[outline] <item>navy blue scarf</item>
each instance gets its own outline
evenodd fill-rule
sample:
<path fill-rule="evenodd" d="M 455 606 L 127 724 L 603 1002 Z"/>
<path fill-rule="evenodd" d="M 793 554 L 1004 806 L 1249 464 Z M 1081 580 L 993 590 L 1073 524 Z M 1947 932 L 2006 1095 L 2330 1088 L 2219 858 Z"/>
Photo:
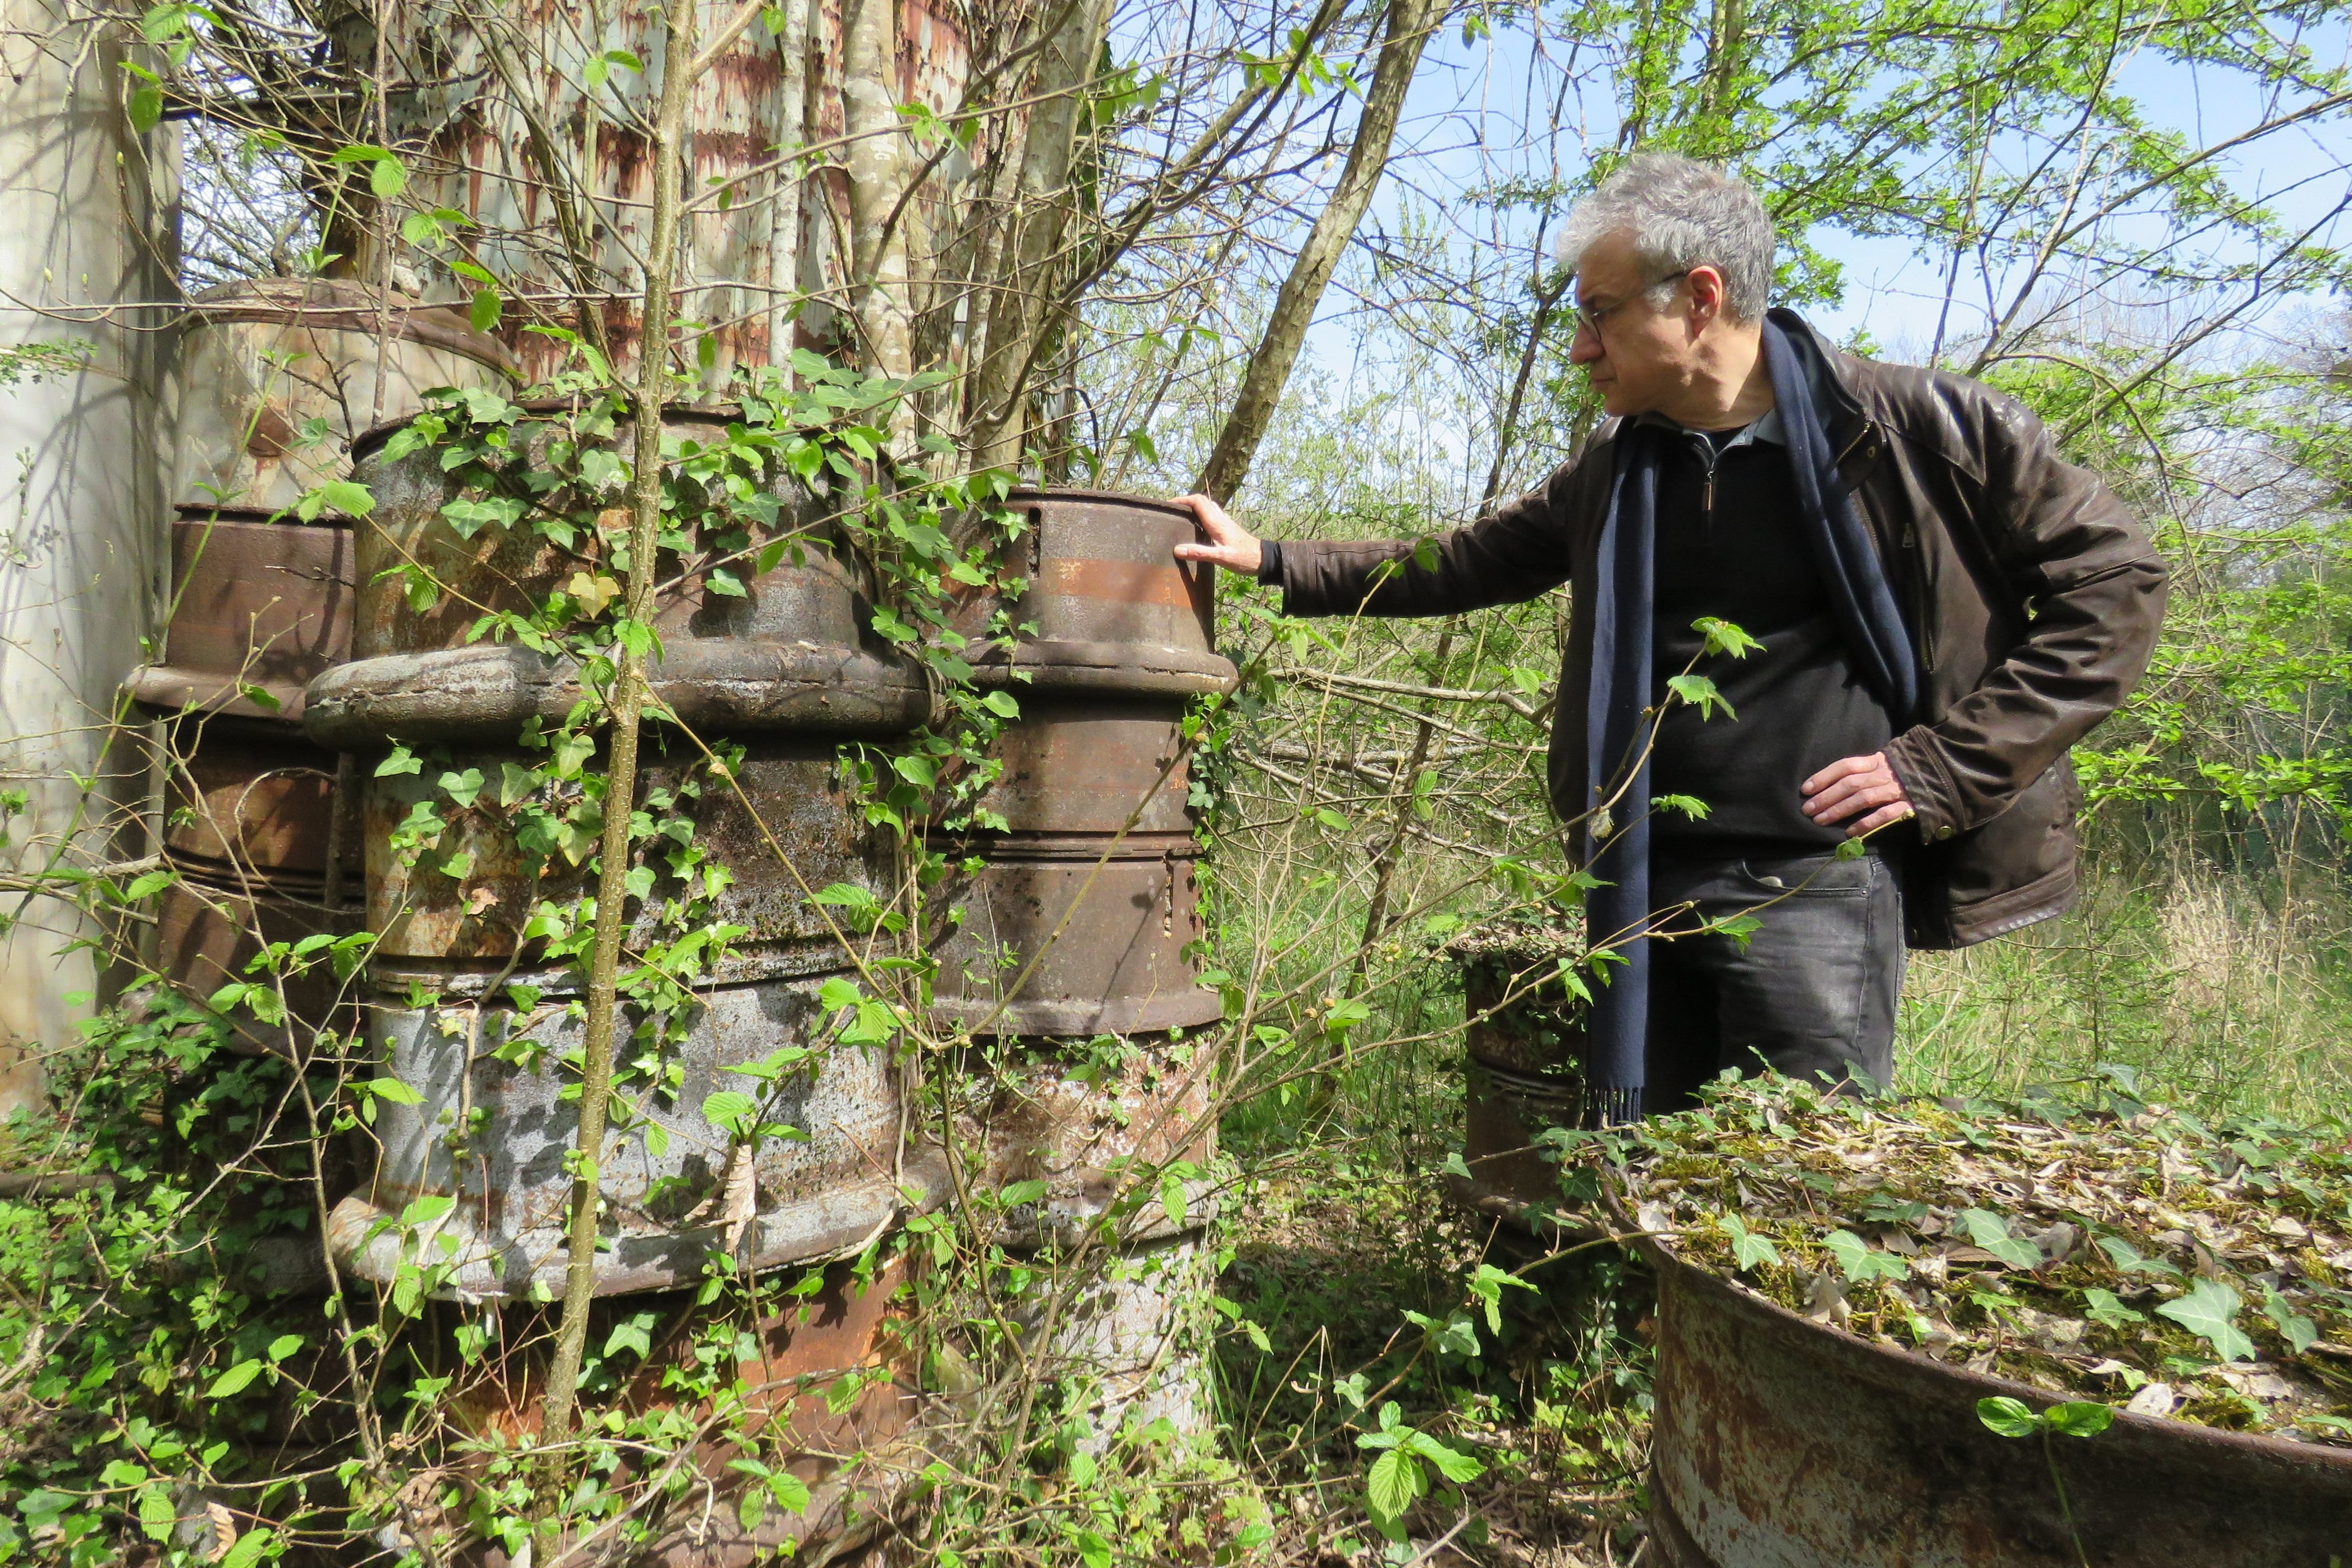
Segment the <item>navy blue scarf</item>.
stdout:
<path fill-rule="evenodd" d="M 1673 434 L 1628 423 L 1616 438 L 1611 509 L 1600 539 L 1595 583 L 1593 656 L 1587 709 L 1588 835 L 1597 848 L 1587 868 L 1603 884 L 1587 895 L 1590 940 L 1622 955 L 1623 962 L 1607 965 L 1590 1010 L 1587 1061 L 1588 1116 L 1595 1125 L 1619 1125 L 1640 1120 L 1645 1076 L 1650 941 L 1650 742 L 1655 725 L 1654 649 L 1655 510 L 1659 465 Z M 1824 582 L 1855 671 L 1902 727 L 1918 706 L 1918 670 L 1902 615 L 1869 531 L 1840 479 L 1801 346 L 1779 321 L 1766 319 L 1762 345 L 1790 463 L 1801 529 Z"/>

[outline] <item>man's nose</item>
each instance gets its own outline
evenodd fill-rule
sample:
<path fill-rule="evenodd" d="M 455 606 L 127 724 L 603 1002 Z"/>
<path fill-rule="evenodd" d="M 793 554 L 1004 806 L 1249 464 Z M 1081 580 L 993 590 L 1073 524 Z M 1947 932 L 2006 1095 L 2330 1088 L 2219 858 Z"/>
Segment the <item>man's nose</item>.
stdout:
<path fill-rule="evenodd" d="M 1605 352 L 1597 333 L 1580 322 L 1571 341 L 1570 357 L 1571 364 L 1587 365 L 1604 357 Z"/>

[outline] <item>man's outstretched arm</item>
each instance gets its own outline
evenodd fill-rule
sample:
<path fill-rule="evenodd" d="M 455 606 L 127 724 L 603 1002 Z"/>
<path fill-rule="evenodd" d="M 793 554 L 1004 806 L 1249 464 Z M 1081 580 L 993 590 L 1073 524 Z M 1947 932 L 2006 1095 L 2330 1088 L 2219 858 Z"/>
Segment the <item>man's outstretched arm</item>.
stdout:
<path fill-rule="evenodd" d="M 1566 581 L 1570 574 L 1577 510 L 1570 503 L 1580 464 L 1572 461 L 1547 482 L 1476 521 L 1420 542 L 1261 541 L 1233 520 L 1214 500 L 1199 494 L 1179 499 L 1194 512 L 1201 540 L 1175 547 L 1179 559 L 1210 563 L 1282 586 L 1285 613 L 1300 616 L 1363 614 L 1388 616 L 1441 616 L 1532 599 Z"/>

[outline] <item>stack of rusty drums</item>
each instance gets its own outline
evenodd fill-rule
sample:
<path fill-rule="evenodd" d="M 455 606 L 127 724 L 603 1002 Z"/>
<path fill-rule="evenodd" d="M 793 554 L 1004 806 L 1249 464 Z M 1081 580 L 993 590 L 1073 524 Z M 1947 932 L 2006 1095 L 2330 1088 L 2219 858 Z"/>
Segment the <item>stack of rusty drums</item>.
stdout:
<path fill-rule="evenodd" d="M 470 635 L 485 611 L 533 608 L 579 571 L 582 560 L 529 531 L 493 528 L 462 538 L 441 512 L 458 494 L 432 447 L 388 460 L 383 431 L 361 443 L 358 473 L 377 500 L 356 542 L 359 602 L 352 659 L 312 684 L 305 721 L 313 739 L 362 758 L 367 924 L 380 938 L 365 978 L 366 1034 L 387 1070 L 422 1096 L 418 1104 L 381 1107 L 375 1179 L 331 1215 L 330 1247 L 361 1277 L 389 1283 L 401 1262 L 394 1222 L 421 1197 L 454 1200 L 436 1233 L 457 1245 L 444 1288 L 479 1299 L 542 1299 L 562 1288 L 576 1107 L 564 1094 L 584 1028 L 577 970 L 551 963 L 525 926 L 542 902 L 567 903 L 591 889 L 587 865 L 552 857 L 534 873 L 494 805 L 505 771 L 545 759 L 520 744 L 525 724 L 558 725 L 582 695 L 581 671 L 567 661 Z M 809 895 L 828 886 L 875 887 L 868 847 L 836 767 L 840 742 L 902 733 L 928 717 L 930 699 L 917 668 L 872 645 L 851 583 L 817 530 L 800 539 L 797 556 L 726 595 L 692 578 L 667 590 L 656 611 L 663 652 L 648 671 L 655 695 L 677 722 L 646 725 L 640 753 L 639 801 L 671 790 L 703 763 L 703 742 L 744 748 L 731 787 L 708 787 L 690 806 L 695 843 L 733 873 L 712 917 L 741 930 L 685 1018 L 674 1083 L 625 1089 L 635 1112 L 601 1171 L 611 1246 L 596 1258 L 599 1295 L 694 1287 L 716 1248 L 754 1270 L 854 1252 L 937 1184 L 932 1158 L 909 1137 L 899 1071 L 883 1050 L 842 1045 L 785 1077 L 765 1113 L 802 1136 L 761 1139 L 750 1170 L 757 1217 L 730 1224 L 719 1188 L 730 1164 L 730 1135 L 705 1117 L 709 1095 L 755 1087 L 728 1069 L 824 1039 L 821 986 L 855 970 L 842 934 Z M 418 803 L 437 799 L 448 821 L 429 859 L 404 864 L 394 833 Z M 446 589 L 430 609 L 415 609 L 385 567 L 420 563 Z M 682 410 L 667 416 L 667 438 L 691 446 L 724 435 L 723 419 Z M 513 437 L 520 446 L 570 438 L 558 408 L 534 407 Z M 423 758 L 417 772 L 377 773 L 395 742 Z M 450 774 L 492 781 L 482 796 L 448 792 Z M 610 440 L 623 453 L 634 439 L 625 424 Z"/>
<path fill-rule="evenodd" d="M 1559 979 L 1561 962 L 1580 955 L 1582 944 L 1574 932 L 1505 920 L 1473 931 L 1449 943 L 1447 952 L 1463 977 L 1466 1024 L 1465 1161 L 1468 1173 L 1445 1178 L 1454 1204 L 1517 1230 L 1553 1237 L 1561 1227 L 1559 1154 L 1540 1142 L 1547 1130 L 1581 1126 L 1584 1087 L 1580 1068 L 1584 1039 L 1581 1005 Z"/>
<path fill-rule="evenodd" d="M 1114 1405 L 1192 1425 L 1192 1391 L 1169 1369 L 1183 1353 L 1178 1308 L 1192 1289 L 1205 1175 L 1213 1146 L 1213 1053 L 1187 1034 L 1222 1018 L 1221 996 L 1202 985 L 1190 946 L 1202 936 L 1184 714 L 1196 699 L 1230 690 L 1237 673 L 1213 647 L 1212 571 L 1177 563 L 1171 547 L 1196 536 L 1190 511 L 1168 503 L 1110 493 L 1015 490 L 1007 503 L 1025 517 L 1012 574 L 1028 586 L 1003 607 L 1023 633 L 1011 655 L 979 664 L 979 679 L 1013 694 L 1021 711 L 1002 740 L 1003 773 L 985 801 L 1003 827 L 946 841 L 973 873 L 949 887 L 961 916 L 940 950 L 934 1004 L 943 1021 L 998 1045 L 991 1063 L 994 1093 L 982 1119 L 991 1163 L 1003 1184 L 1043 1183 L 1044 1194 L 1013 1210 L 1011 1240 L 1123 1249 L 1122 1266 L 1062 1321 L 1061 1350 L 1098 1373 Z M 1173 1165 L 1181 1203 L 1152 1197 Z"/>
<path fill-rule="evenodd" d="M 504 348 L 448 310 L 327 280 L 268 279 L 224 285 L 194 300 L 180 352 L 170 616 L 162 660 L 133 672 L 127 689 L 162 721 L 163 855 L 178 876 L 159 899 L 156 967 L 170 981 L 201 1000 L 232 980 L 278 987 L 285 1007 L 233 1008 L 237 1046 L 298 1055 L 333 1016 L 340 986 L 326 963 L 279 978 L 247 969 L 265 945 L 353 927 L 357 912 L 359 844 L 356 821 L 338 813 L 338 757 L 302 738 L 305 685 L 349 654 L 355 578 L 351 522 L 329 512 L 301 522 L 291 510 L 315 486 L 344 477 L 353 435 L 379 418 L 412 413 L 428 388 L 505 384 L 512 363 Z"/>

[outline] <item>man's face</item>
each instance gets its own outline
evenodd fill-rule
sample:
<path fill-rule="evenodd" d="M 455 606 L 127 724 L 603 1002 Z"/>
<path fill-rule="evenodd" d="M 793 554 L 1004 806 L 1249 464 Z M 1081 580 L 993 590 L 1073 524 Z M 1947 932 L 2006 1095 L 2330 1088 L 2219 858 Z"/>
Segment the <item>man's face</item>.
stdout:
<path fill-rule="evenodd" d="M 1664 310 L 1651 303 L 1644 291 L 1664 280 L 1643 273 L 1630 237 L 1615 233 L 1593 242 L 1578 260 L 1575 292 L 1581 317 L 1571 347 L 1570 361 L 1584 367 L 1609 416 L 1628 416 L 1662 409 L 1693 381 L 1699 368 L 1698 325 L 1692 318 L 1686 288 L 1682 279 Z"/>

